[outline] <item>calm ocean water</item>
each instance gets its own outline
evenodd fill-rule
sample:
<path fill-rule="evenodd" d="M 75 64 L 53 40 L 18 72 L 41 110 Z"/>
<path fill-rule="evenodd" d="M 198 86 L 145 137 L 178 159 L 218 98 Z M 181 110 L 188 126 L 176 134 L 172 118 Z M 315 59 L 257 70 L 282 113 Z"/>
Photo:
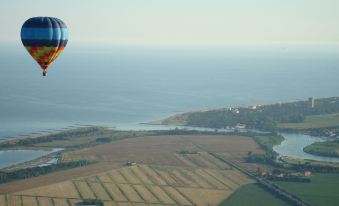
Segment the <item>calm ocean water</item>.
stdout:
<path fill-rule="evenodd" d="M 198 109 L 234 106 L 244 104 L 259 104 L 301 99 L 312 96 L 316 97 L 339 96 L 339 48 L 291 47 L 250 48 L 198 49 L 169 49 L 113 47 L 78 47 L 70 44 L 64 52 L 50 68 L 48 77 L 43 78 L 38 67 L 21 45 L 12 46 L 8 45 L 0 47 L 0 138 L 51 129 L 57 129 L 76 124 L 91 124 L 123 127 L 127 125 L 135 125 L 139 123 L 164 117 L 173 113 Z"/>

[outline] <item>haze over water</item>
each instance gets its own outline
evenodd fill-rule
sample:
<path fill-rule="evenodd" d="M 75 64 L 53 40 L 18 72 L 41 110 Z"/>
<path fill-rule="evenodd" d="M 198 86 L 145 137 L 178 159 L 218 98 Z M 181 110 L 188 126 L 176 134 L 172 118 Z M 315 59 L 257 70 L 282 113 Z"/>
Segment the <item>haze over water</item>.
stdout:
<path fill-rule="evenodd" d="M 1 67 L 0 84 L 0 137 L 10 136 L 79 124 L 90 124 L 115 126 L 132 125 L 164 117 L 174 113 L 199 109 L 235 106 L 245 104 L 259 104 L 304 99 L 311 96 L 318 97 L 339 96 L 339 48 L 311 47 L 268 47 L 208 48 L 182 49 L 110 47 L 78 47 L 70 45 L 51 67 L 46 78 L 42 77 L 40 69 L 23 48 L 6 46 L 0 48 L 0 63 Z"/>

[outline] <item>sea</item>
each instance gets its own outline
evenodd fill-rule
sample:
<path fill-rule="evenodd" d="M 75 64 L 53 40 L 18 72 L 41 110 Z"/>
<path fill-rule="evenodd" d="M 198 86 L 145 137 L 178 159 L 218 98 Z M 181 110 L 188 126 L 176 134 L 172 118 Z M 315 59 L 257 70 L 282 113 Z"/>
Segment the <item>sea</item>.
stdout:
<path fill-rule="evenodd" d="M 322 97 L 339 96 L 339 47 L 330 45 L 324 46 L 236 46 L 214 47 L 153 47 L 110 45 L 93 46 L 70 43 L 58 59 L 50 66 L 47 77 L 42 77 L 40 69 L 21 44 L 10 44 L 0 45 L 0 139 L 4 140 L 16 136 L 44 132 L 82 125 L 100 125 L 118 128 L 129 128 L 138 127 L 142 123 L 165 117 L 178 112 L 245 105 L 264 104 L 307 99 L 309 97 L 321 98 Z"/>

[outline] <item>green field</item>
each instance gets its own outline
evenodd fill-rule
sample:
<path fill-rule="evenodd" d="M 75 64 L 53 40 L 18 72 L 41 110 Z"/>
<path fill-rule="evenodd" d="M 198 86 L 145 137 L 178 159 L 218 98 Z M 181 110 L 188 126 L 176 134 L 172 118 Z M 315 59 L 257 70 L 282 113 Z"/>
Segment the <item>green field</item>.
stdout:
<path fill-rule="evenodd" d="M 339 141 L 328 141 L 326 142 L 316 142 L 304 148 L 304 151 L 308 153 L 325 156 L 334 157 L 339 157 Z"/>
<path fill-rule="evenodd" d="M 274 196 L 256 184 L 250 184 L 243 186 L 239 189 L 231 196 L 220 204 L 220 206 L 273 206 L 288 206 L 289 204 L 278 198 Z"/>
<path fill-rule="evenodd" d="M 312 129 L 319 128 L 338 127 L 339 125 L 339 113 L 335 113 L 336 114 L 311 115 L 306 117 L 304 121 L 300 123 L 282 123 L 278 124 L 279 129 L 280 128 L 287 129 Z"/>
<path fill-rule="evenodd" d="M 281 186 L 286 189 L 290 192 L 295 194 L 301 198 L 307 201 L 316 206 L 339 206 L 339 174 L 317 174 L 311 177 L 311 183 L 304 183 L 282 182 L 276 182 Z"/>

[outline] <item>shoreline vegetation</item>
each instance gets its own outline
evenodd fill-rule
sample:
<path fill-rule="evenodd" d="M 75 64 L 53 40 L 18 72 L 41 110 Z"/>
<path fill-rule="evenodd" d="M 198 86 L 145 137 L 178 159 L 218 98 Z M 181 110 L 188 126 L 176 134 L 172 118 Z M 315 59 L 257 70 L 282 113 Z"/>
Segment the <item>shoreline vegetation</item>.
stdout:
<path fill-rule="evenodd" d="M 213 109 L 189 112 L 181 113 L 159 120 L 150 122 L 147 124 L 160 125 L 172 125 L 183 126 L 202 127 L 220 129 L 255 129 L 263 131 L 276 132 L 298 133 L 307 134 L 312 136 L 327 137 L 332 141 L 315 143 L 305 148 L 305 152 L 322 156 L 335 157 L 339 157 L 339 97 L 330 97 L 328 98 L 310 99 L 302 101 L 297 101 L 264 105 L 256 105 L 218 109 Z"/>
<path fill-rule="evenodd" d="M 219 129 L 234 128 L 238 128 L 244 126 L 249 129 L 257 129 L 267 131 L 307 132 L 321 136 L 336 135 L 329 130 L 339 129 L 339 97 L 331 97 L 327 98 L 323 98 L 301 101 L 295 101 L 291 102 L 262 105 L 257 105 L 223 108 L 203 110 L 199 110 L 190 112 L 186 112 L 175 114 L 166 118 L 145 123 L 151 125 L 165 125 L 182 126 L 203 127 Z M 313 105 L 309 104 L 313 101 Z"/>

